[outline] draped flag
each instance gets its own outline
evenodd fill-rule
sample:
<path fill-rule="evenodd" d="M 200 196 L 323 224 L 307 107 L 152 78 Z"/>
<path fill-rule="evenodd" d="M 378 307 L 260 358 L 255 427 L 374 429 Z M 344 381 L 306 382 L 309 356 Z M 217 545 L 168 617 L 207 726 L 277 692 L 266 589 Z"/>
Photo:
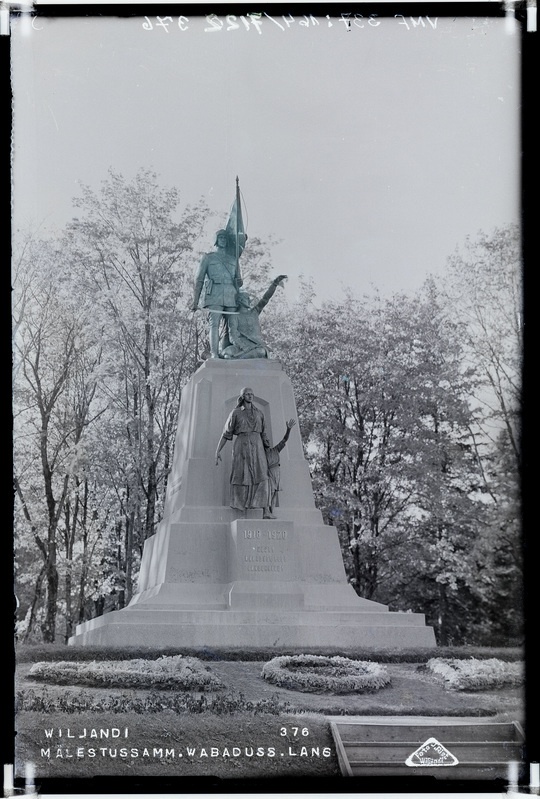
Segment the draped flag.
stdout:
<path fill-rule="evenodd" d="M 237 279 L 241 281 L 239 259 L 245 247 L 247 239 L 247 235 L 244 228 L 241 205 L 239 185 L 239 180 L 237 176 L 236 181 L 236 194 L 226 227 L 227 241 L 227 252 L 236 259 L 236 273 Z"/>

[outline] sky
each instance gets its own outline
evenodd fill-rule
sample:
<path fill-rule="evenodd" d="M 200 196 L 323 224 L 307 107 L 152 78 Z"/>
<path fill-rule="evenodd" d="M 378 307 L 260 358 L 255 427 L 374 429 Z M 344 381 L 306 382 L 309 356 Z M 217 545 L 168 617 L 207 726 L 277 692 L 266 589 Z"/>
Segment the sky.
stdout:
<path fill-rule="evenodd" d="M 294 300 L 302 276 L 312 279 L 319 298 L 341 296 L 345 287 L 361 294 L 375 288 L 384 293 L 416 291 L 430 273 L 442 273 L 448 256 L 469 236 L 520 220 L 520 38 L 504 18 L 382 16 L 352 19 L 349 26 L 336 17 L 264 16 L 257 22 L 223 15 L 207 20 L 194 9 L 183 17 L 46 16 L 12 20 L 13 158 L 13 228 L 31 229 L 44 236 L 63 227 L 76 213 L 72 203 L 84 183 L 97 190 L 111 168 L 131 179 L 141 167 L 153 170 L 164 187 L 177 187 L 184 205 L 204 198 L 215 213 L 206 248 L 212 249 L 214 230 L 226 222 L 239 176 L 249 236 L 280 240 L 273 250 L 274 273 L 290 275 L 286 291 Z"/>

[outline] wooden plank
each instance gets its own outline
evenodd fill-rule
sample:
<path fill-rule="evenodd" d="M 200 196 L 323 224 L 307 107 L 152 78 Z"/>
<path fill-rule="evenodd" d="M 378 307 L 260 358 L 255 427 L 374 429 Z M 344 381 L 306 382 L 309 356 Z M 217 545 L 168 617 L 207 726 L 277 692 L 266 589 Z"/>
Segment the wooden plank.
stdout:
<path fill-rule="evenodd" d="M 483 763 L 464 761 L 455 765 L 425 766 L 411 767 L 405 765 L 404 761 L 396 764 L 393 760 L 375 760 L 371 761 L 348 761 L 351 769 L 358 767 L 384 766 L 390 768 L 399 767 L 403 766 L 409 774 L 414 771 L 418 770 L 423 771 L 429 769 L 456 769 L 458 765 L 466 768 L 470 767 L 487 766 L 485 767 L 499 766 L 508 768 L 508 761 L 495 761 Z"/>
<path fill-rule="evenodd" d="M 353 773 L 341 737 L 337 724 L 331 721 L 330 726 L 331 732 L 333 737 L 341 773 L 345 776 L 353 776 Z"/>
<path fill-rule="evenodd" d="M 359 777 L 432 777 L 439 779 L 448 780 L 504 779 L 508 779 L 508 763 L 481 765 L 477 764 L 451 767 L 426 767 L 412 768 L 404 765 L 400 766 L 388 766 L 381 763 L 371 767 L 363 765 L 352 768 L 352 776 Z"/>
<path fill-rule="evenodd" d="M 432 735 L 444 744 L 444 739 L 456 741 L 483 741 L 487 740 L 498 741 L 516 741 L 521 739 L 516 726 L 510 723 L 483 724 L 475 725 L 466 724 L 444 725 L 416 725 L 412 723 L 401 725 L 361 724 L 345 722 L 337 724 L 343 741 L 358 739 L 360 729 L 363 740 L 381 741 L 417 741 L 421 743 Z"/>
<path fill-rule="evenodd" d="M 506 777 L 510 762 L 521 763 L 523 758 L 522 746 L 524 738 L 522 729 L 517 722 L 499 723 L 470 720 L 442 720 L 432 719 L 430 724 L 426 718 L 419 724 L 411 717 L 401 719 L 399 723 L 380 721 L 332 719 L 330 725 L 342 774 L 346 776 L 383 774 L 387 776 L 410 775 L 414 773 L 442 777 L 441 770 L 445 776 L 456 777 L 465 770 L 467 779 L 499 776 Z M 443 745 L 458 763 L 435 766 L 429 765 L 423 766 L 407 765 L 406 761 L 430 738 Z"/>
<path fill-rule="evenodd" d="M 418 747 L 418 739 L 413 741 L 378 741 L 370 739 L 362 740 L 342 740 L 345 747 L 364 746 L 377 746 L 382 748 L 386 747 L 391 748 L 397 746 L 409 746 Z M 452 746 L 473 747 L 481 745 L 508 746 L 522 746 L 522 742 L 518 741 L 506 741 L 502 740 L 496 741 L 482 740 L 476 741 L 472 740 L 468 741 L 449 741 L 445 739 L 444 746 Z"/>
<path fill-rule="evenodd" d="M 523 755 L 520 744 L 500 742 L 493 744 L 488 744 L 479 742 L 465 746 L 459 743 L 450 744 L 446 742 L 439 741 L 460 763 L 467 761 L 477 763 L 487 763 L 517 761 L 522 759 Z M 418 748 L 418 743 L 407 744 L 399 743 L 384 746 L 374 742 L 368 744 L 354 745 L 345 744 L 345 753 L 350 764 L 356 761 L 378 762 L 383 760 L 393 764 L 405 763 L 406 759 Z"/>

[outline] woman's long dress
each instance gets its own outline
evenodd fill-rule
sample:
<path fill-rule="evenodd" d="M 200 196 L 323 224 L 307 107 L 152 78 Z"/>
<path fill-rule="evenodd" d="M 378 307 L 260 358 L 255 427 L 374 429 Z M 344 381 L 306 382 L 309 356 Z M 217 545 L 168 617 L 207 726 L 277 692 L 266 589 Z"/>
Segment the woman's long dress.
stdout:
<path fill-rule="evenodd" d="M 269 493 L 268 470 L 265 449 L 269 444 L 266 434 L 264 416 L 260 410 L 252 405 L 250 411 L 242 406 L 234 409 L 229 416 L 223 432 L 223 437 L 228 440 L 234 439 L 233 448 L 231 475 L 230 504 L 233 508 L 243 510 L 250 508 L 266 508 L 269 504 Z"/>

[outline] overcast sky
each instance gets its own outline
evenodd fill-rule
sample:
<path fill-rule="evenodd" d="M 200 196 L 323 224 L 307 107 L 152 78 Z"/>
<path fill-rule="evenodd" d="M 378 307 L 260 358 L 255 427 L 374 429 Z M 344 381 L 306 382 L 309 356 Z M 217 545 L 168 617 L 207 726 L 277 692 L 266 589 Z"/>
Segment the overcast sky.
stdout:
<path fill-rule="evenodd" d="M 155 170 L 164 187 L 177 186 L 186 205 L 204 197 L 216 213 L 218 226 L 227 220 L 238 174 L 248 217 L 248 235 L 282 239 L 274 251 L 275 272 L 291 275 L 287 290 L 294 296 L 300 274 L 312 276 L 320 296 L 339 295 L 345 285 L 360 293 L 377 286 L 383 292 L 416 290 L 429 273 L 442 271 L 447 257 L 469 235 L 519 220 L 519 54 L 519 38 L 502 18 L 439 18 L 379 17 L 370 21 L 358 18 L 348 28 L 336 18 L 309 20 L 264 17 L 259 28 L 222 16 L 212 24 L 195 13 L 182 20 L 175 16 L 162 27 L 157 18 L 75 17 L 12 21 L 14 227 L 31 226 L 43 233 L 62 227 L 75 213 L 72 203 L 80 182 L 97 189 L 111 166 L 129 179 L 142 167 Z"/>

